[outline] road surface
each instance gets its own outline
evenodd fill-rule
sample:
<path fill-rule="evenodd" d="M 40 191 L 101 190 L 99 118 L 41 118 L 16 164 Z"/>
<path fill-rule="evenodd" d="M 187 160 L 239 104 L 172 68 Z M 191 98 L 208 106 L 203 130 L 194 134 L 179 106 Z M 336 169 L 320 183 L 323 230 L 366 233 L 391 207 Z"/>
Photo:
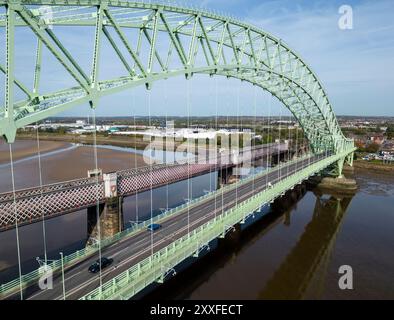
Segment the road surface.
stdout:
<path fill-rule="evenodd" d="M 129 237 L 102 249 L 102 256 L 114 259 L 113 264 L 101 271 L 101 281 L 104 283 L 142 260 L 157 251 L 201 225 L 214 218 L 216 214 L 229 209 L 238 203 L 267 188 L 268 183 L 274 184 L 281 179 L 294 173 L 321 159 L 323 155 L 316 155 L 308 159 L 304 159 L 281 168 L 277 168 L 265 175 L 259 177 L 231 190 L 218 193 L 217 197 L 204 201 L 200 204 L 196 204 L 191 208 L 186 208 L 180 213 L 172 217 L 171 216 L 161 223 L 162 227 L 154 233 L 143 230 Z M 95 289 L 100 283 L 100 275 L 88 273 L 88 268 L 98 257 L 98 252 L 82 261 L 65 269 L 65 281 L 66 299 L 77 299 Z M 63 299 L 62 275 L 56 272 L 53 281 L 53 289 L 41 290 L 37 285 L 33 285 L 25 290 L 23 298 L 44 300 Z M 20 299 L 20 294 L 15 294 L 9 299 Z"/>

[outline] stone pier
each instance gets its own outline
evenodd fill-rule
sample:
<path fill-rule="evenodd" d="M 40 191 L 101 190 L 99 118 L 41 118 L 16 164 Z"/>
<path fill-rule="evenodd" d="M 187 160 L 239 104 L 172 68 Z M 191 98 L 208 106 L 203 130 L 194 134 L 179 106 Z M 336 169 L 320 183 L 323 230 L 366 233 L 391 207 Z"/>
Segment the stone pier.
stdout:
<path fill-rule="evenodd" d="M 275 212 L 282 212 L 287 211 L 301 199 L 305 194 L 307 190 L 306 186 L 304 183 L 297 185 L 291 190 L 288 190 L 284 195 L 276 199 L 275 200 L 271 205 L 271 209 Z M 288 225 L 290 224 L 290 217 L 285 217 L 285 224 Z"/>
<path fill-rule="evenodd" d="M 230 181 L 230 179 L 233 173 L 233 168 L 231 167 L 227 168 L 223 168 L 218 171 L 218 186 L 220 187 L 229 183 Z"/>
<path fill-rule="evenodd" d="M 116 173 L 103 174 L 105 190 L 105 202 L 98 205 L 92 206 L 87 209 L 87 221 L 88 219 L 87 228 L 88 236 L 87 245 L 90 245 L 99 239 L 105 239 L 114 235 L 122 230 L 123 220 L 122 205 L 123 207 L 123 198 L 117 194 L 117 180 Z M 97 223 L 99 219 L 100 223 Z"/>

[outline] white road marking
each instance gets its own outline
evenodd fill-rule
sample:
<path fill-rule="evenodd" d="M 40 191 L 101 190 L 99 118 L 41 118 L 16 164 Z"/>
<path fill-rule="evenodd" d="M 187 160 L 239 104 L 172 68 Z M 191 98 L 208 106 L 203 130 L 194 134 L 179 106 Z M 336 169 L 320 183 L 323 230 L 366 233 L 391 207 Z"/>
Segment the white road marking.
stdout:
<path fill-rule="evenodd" d="M 176 235 L 195 225 L 206 218 L 215 214 L 223 209 L 219 208 L 193 221 L 189 226 L 187 225 L 176 231 L 172 234 L 165 236 L 159 241 L 153 244 L 153 247 L 156 247 L 162 243 L 167 240 L 172 240 L 174 237 Z M 102 277 L 109 275 L 113 271 L 146 252 L 152 249 L 152 247 L 149 246 L 143 250 L 138 252 L 122 261 L 115 267 L 111 270 L 109 269 L 102 273 Z M 90 279 L 69 291 L 67 295 L 68 296 L 75 293 L 84 287 L 99 279 L 95 278 L 94 279 Z M 257 191 L 266 189 L 262 185 L 260 188 L 251 190 L 242 195 L 242 199 Z M 187 218 L 184 217 L 166 226 L 167 229 L 172 226 L 181 222 L 185 221 Z M 132 246 L 134 247 L 127 247 L 116 253 L 112 256 L 116 256 L 128 249 L 137 249 L 138 247 Z M 142 242 L 146 242 L 147 238 L 144 237 L 133 245 L 138 244 Z M 71 279 L 84 271 L 81 271 L 66 279 L 66 281 Z M 39 292 L 27 298 L 30 299 L 42 293 L 43 292 Z M 203 207 L 198 210 L 192 216 L 199 214 L 204 207 Z M 160 235 L 164 232 L 163 228 L 160 233 L 158 231 L 155 235 Z M 225 204 L 227 205 L 237 202 L 235 200 Z M 296 170 L 290 170 L 289 175 L 293 174 Z M 55 299 L 63 298 L 63 295 L 60 296 Z M 242 189 L 248 189 L 246 186 Z M 277 178 L 272 181 L 279 180 Z M 132 238 L 123 240 L 131 240 Z M 117 243 L 124 242 L 121 241 Z"/>

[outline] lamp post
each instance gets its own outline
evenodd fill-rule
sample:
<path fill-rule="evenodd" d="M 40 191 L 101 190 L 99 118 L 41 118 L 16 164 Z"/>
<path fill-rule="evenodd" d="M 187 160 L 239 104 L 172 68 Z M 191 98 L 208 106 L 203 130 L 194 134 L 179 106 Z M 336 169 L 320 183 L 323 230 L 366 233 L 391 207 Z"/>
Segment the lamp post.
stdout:
<path fill-rule="evenodd" d="M 63 300 L 66 300 L 65 285 L 64 269 L 64 265 L 63 252 L 60 252 L 61 259 L 62 275 L 62 280 L 63 296 Z"/>
<path fill-rule="evenodd" d="M 139 220 L 133 221 L 135 220 L 129 220 L 130 226 L 131 227 L 133 227 L 137 225 L 143 221 L 137 221 Z"/>

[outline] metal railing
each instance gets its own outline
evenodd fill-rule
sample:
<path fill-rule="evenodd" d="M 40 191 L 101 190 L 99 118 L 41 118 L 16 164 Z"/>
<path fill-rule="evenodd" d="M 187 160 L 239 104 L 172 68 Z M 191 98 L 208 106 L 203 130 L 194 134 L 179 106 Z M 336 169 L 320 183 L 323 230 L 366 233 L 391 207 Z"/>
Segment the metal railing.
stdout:
<path fill-rule="evenodd" d="M 167 246 L 128 269 L 81 298 L 81 300 L 110 299 L 128 299 L 151 284 L 159 279 L 161 280 L 166 273 L 166 271 L 171 269 L 190 256 L 199 251 L 199 245 L 208 243 L 221 235 L 224 235 L 229 226 L 233 226 L 241 221 L 245 218 L 246 213 L 251 213 L 258 209 L 263 205 L 275 199 L 304 180 L 315 174 L 344 156 L 345 153 L 337 155 L 331 155 L 315 162 L 276 183 L 273 188 L 269 188 L 262 191 L 212 219 L 195 229 L 190 233 L 173 242 Z"/>
<path fill-rule="evenodd" d="M 134 225 L 118 233 L 111 237 L 101 240 L 101 249 L 120 240 L 132 236 L 136 233 L 146 228 L 149 224 L 157 222 L 162 222 L 169 218 L 181 213 L 185 209 L 187 208 L 208 200 L 216 196 L 220 193 L 229 191 L 239 186 L 252 180 L 268 174 L 273 171 L 279 170 L 294 163 L 307 159 L 313 156 L 311 152 L 302 157 L 295 159 L 289 161 L 267 169 L 254 175 L 251 175 L 242 179 L 238 183 L 224 186 L 220 189 L 212 191 L 202 196 L 166 211 L 150 219 Z M 95 241 L 95 243 L 64 257 L 63 262 L 66 268 L 77 263 L 96 252 L 99 247 L 99 243 Z M 13 280 L 4 284 L 0 285 L 0 298 L 7 295 L 16 290 L 19 290 L 20 284 L 19 277 Z M 38 268 L 28 273 L 23 275 L 21 280 L 23 289 L 38 280 L 41 275 Z M 53 261 L 47 264 L 55 271 L 59 270 L 61 267 L 61 259 Z"/>

